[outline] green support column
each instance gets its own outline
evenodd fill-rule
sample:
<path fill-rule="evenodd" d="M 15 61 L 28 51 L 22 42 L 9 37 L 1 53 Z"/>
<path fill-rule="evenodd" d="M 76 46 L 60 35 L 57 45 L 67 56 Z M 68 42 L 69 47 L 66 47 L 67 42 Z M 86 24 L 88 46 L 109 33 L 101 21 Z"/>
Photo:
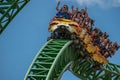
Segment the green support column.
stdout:
<path fill-rule="evenodd" d="M 19 11 L 30 1 L 28 0 L 0 0 L 0 35 L 8 25 L 17 14 L 18 12 L 19 14 Z"/>

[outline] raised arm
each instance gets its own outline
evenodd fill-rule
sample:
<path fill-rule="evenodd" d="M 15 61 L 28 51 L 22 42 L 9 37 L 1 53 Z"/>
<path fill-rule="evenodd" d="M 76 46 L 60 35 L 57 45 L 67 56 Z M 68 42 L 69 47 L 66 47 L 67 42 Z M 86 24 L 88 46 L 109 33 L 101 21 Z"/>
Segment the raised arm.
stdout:
<path fill-rule="evenodd" d="M 74 12 L 74 6 L 72 4 L 71 10 L 72 8 L 72 12 Z"/>
<path fill-rule="evenodd" d="M 59 9 L 60 1 L 58 1 L 56 8 L 57 11 L 59 11 Z"/>

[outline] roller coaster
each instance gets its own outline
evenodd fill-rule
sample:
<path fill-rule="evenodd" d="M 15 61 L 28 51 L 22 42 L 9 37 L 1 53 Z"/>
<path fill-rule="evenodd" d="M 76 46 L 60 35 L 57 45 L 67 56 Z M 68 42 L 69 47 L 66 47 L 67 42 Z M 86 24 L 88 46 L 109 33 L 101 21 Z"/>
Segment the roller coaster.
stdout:
<path fill-rule="evenodd" d="M 77 23 L 75 21 L 61 18 L 54 18 L 50 23 L 48 29 L 50 33 L 51 31 L 51 35 L 48 39 L 48 40 L 43 47 L 42 47 L 33 60 L 25 76 L 24 80 L 60 80 L 63 74 L 66 70 L 68 70 L 74 74 L 74 75 L 83 80 L 120 80 L 120 65 L 114 64 L 109 62 L 107 59 L 108 55 L 107 57 L 97 52 L 96 54 L 97 49 L 91 42 L 92 40 L 89 40 L 90 38 L 87 38 L 89 41 L 87 41 L 86 42 L 85 37 L 87 34 L 84 35 L 84 38 L 81 37 L 81 33 L 80 33 L 82 29 L 80 25 Z M 1 16 L 0 17 L 0 34 L 1 34 L 12 20 L 17 14 L 29 1 L 30 0 L 1 0 L 0 3 L 0 12 Z M 20 5 L 18 4 L 21 3 Z"/>

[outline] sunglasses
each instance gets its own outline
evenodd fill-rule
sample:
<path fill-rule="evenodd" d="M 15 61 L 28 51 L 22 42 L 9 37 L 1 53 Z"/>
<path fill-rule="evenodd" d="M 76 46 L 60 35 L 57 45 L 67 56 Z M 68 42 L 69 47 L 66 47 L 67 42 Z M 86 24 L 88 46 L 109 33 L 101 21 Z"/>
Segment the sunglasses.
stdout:
<path fill-rule="evenodd" d="M 63 8 L 68 8 L 64 6 Z"/>
<path fill-rule="evenodd" d="M 65 7 L 64 5 L 63 8 L 67 9 L 66 5 Z"/>

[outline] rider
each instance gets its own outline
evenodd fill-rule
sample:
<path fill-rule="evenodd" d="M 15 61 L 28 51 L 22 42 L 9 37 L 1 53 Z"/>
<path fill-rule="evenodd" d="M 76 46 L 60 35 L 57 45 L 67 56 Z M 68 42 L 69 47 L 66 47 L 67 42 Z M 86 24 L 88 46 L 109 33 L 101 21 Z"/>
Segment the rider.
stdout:
<path fill-rule="evenodd" d="M 74 8 L 73 4 L 71 8 L 72 10 L 70 13 L 69 11 L 70 17 L 72 19 L 74 15 L 78 12 L 78 6 L 75 10 Z"/>
<path fill-rule="evenodd" d="M 68 6 L 66 5 L 62 5 L 64 6 L 60 9 L 59 10 L 60 1 L 58 1 L 58 3 L 56 7 L 57 12 L 58 11 L 55 17 L 57 18 L 61 18 L 70 19 L 70 17 L 68 11 Z"/>
<path fill-rule="evenodd" d="M 72 20 L 76 22 L 77 22 L 80 26 L 82 22 L 81 13 L 80 12 L 76 12 L 73 16 Z"/>

